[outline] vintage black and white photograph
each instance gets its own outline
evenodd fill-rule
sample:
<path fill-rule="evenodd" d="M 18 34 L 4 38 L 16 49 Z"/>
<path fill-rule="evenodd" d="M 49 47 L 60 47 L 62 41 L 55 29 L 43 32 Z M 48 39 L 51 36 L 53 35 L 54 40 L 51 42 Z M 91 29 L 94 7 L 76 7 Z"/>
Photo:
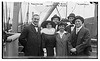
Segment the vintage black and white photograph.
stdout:
<path fill-rule="evenodd" d="M 55 2 L 51 1 L 35 2 L 24 2 L 26 1 L 20 2 L 13 2 L 3 1 L 1 2 L 2 6 L 2 10 L 1 8 L 2 14 L 1 12 L 2 16 L 2 59 L 43 59 L 98 59 L 98 2 L 96 1 L 85 1 L 81 2 L 65 1 L 61 1 Z"/>

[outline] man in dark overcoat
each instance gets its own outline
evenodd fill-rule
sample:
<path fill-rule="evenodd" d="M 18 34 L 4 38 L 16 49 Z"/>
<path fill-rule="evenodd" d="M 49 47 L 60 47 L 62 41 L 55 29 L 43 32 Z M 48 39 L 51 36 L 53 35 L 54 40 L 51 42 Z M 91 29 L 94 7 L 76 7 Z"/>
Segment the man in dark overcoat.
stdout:
<path fill-rule="evenodd" d="M 24 28 L 19 38 L 19 42 L 20 42 L 23 47 L 24 45 L 23 51 L 25 54 L 25 56 L 43 56 L 42 44 L 40 32 L 38 25 L 39 21 L 40 18 L 38 14 L 33 14 L 32 17 L 32 23 L 28 26 Z"/>
<path fill-rule="evenodd" d="M 70 53 L 72 56 L 89 56 L 90 55 L 91 47 L 91 42 L 90 33 L 88 29 L 83 26 L 84 20 L 84 18 L 80 16 L 76 16 L 75 21 L 74 19 L 75 25 L 75 27 L 72 33 L 71 34 L 70 38 L 69 39 L 69 46 L 68 44 Z"/>

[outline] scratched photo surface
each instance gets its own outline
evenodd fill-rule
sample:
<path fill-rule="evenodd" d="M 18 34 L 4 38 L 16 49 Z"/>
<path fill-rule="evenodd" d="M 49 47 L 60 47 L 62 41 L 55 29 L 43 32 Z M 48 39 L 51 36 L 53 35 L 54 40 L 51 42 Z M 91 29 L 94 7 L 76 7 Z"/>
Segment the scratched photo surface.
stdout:
<path fill-rule="evenodd" d="M 35 2 L 11 2 L 3 1 L 1 2 L 2 6 L 2 10 L 1 8 L 2 14 L 2 59 L 43 59 L 84 59 L 98 59 L 98 2 L 91 1 L 77 2 L 65 1 L 55 2 L 51 1 Z M 79 30 L 77 31 L 76 29 L 78 28 Z"/>

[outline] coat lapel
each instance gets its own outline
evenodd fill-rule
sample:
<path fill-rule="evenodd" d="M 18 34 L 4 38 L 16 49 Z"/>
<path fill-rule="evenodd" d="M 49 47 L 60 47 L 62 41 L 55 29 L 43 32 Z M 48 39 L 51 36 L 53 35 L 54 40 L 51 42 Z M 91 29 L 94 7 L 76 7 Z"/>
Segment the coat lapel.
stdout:
<path fill-rule="evenodd" d="M 76 27 L 75 27 L 72 32 L 71 35 L 71 40 L 69 40 L 73 42 L 73 37 L 75 36 L 76 32 Z"/>
<path fill-rule="evenodd" d="M 31 28 L 32 32 L 34 32 L 36 35 L 37 33 L 34 26 L 34 25 L 31 24 Z"/>
<path fill-rule="evenodd" d="M 77 40 L 77 44 L 79 44 L 80 43 L 82 38 L 83 38 L 84 32 L 84 27 L 82 27 L 78 33 L 79 33 L 78 36 Z"/>
<path fill-rule="evenodd" d="M 61 38 L 59 34 L 57 34 L 57 37 L 60 41 L 61 39 Z"/>
<path fill-rule="evenodd" d="M 62 41 L 66 41 L 67 37 L 66 38 L 67 34 L 68 33 L 65 33 L 62 38 Z"/>
<path fill-rule="evenodd" d="M 39 28 L 37 33 L 35 27 L 35 26 L 31 24 L 31 29 L 34 34 L 35 34 L 35 38 L 36 37 L 39 44 L 41 43 L 41 39 L 40 30 Z"/>
<path fill-rule="evenodd" d="M 62 46 L 63 49 L 63 47 L 62 39 L 59 34 L 57 34 L 57 39 L 59 44 L 58 45 Z"/>
<path fill-rule="evenodd" d="M 62 37 L 62 39 L 58 33 L 57 38 L 60 38 L 58 39 L 64 41 L 64 40 L 66 37 L 65 33 Z"/>
<path fill-rule="evenodd" d="M 65 40 L 66 38 L 66 37 L 65 33 L 62 37 L 62 39 L 58 33 L 57 37 L 58 39 L 56 40 L 59 40 L 59 43 L 62 47 L 63 49 L 64 45 L 64 41 L 67 41 Z"/>

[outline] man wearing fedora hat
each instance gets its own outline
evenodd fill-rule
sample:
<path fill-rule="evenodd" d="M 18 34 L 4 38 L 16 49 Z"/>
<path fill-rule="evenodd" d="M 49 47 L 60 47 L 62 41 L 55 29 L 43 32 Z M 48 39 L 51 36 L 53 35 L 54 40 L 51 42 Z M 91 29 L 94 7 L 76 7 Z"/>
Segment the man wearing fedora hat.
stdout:
<path fill-rule="evenodd" d="M 73 20 L 75 19 L 75 15 L 76 14 L 72 13 L 68 16 L 68 19 L 70 23 L 71 24 L 67 26 L 66 29 L 70 34 L 73 30 L 75 26 Z"/>
<path fill-rule="evenodd" d="M 56 24 L 56 28 L 55 26 L 56 30 L 57 30 L 59 22 L 60 22 L 60 17 L 55 14 L 51 19 L 51 21 L 52 21 Z"/>
<path fill-rule="evenodd" d="M 72 13 L 68 16 L 68 19 L 72 25 L 73 23 L 74 25 L 73 20 L 75 19 L 75 15 L 76 14 Z"/>
<path fill-rule="evenodd" d="M 56 24 L 58 24 L 60 20 L 60 17 L 55 14 L 51 19 L 51 21 L 52 21 Z"/>
<path fill-rule="evenodd" d="M 88 29 L 81 25 L 84 23 L 84 18 L 80 16 L 76 16 L 75 20 L 73 22 L 75 23 L 75 27 L 71 34 L 70 38 L 69 39 L 69 44 L 68 42 L 69 46 L 68 44 L 70 52 L 73 57 L 73 55 L 78 56 L 86 56 L 90 55 L 91 43 L 90 45 L 91 42 L 90 33 Z"/>

